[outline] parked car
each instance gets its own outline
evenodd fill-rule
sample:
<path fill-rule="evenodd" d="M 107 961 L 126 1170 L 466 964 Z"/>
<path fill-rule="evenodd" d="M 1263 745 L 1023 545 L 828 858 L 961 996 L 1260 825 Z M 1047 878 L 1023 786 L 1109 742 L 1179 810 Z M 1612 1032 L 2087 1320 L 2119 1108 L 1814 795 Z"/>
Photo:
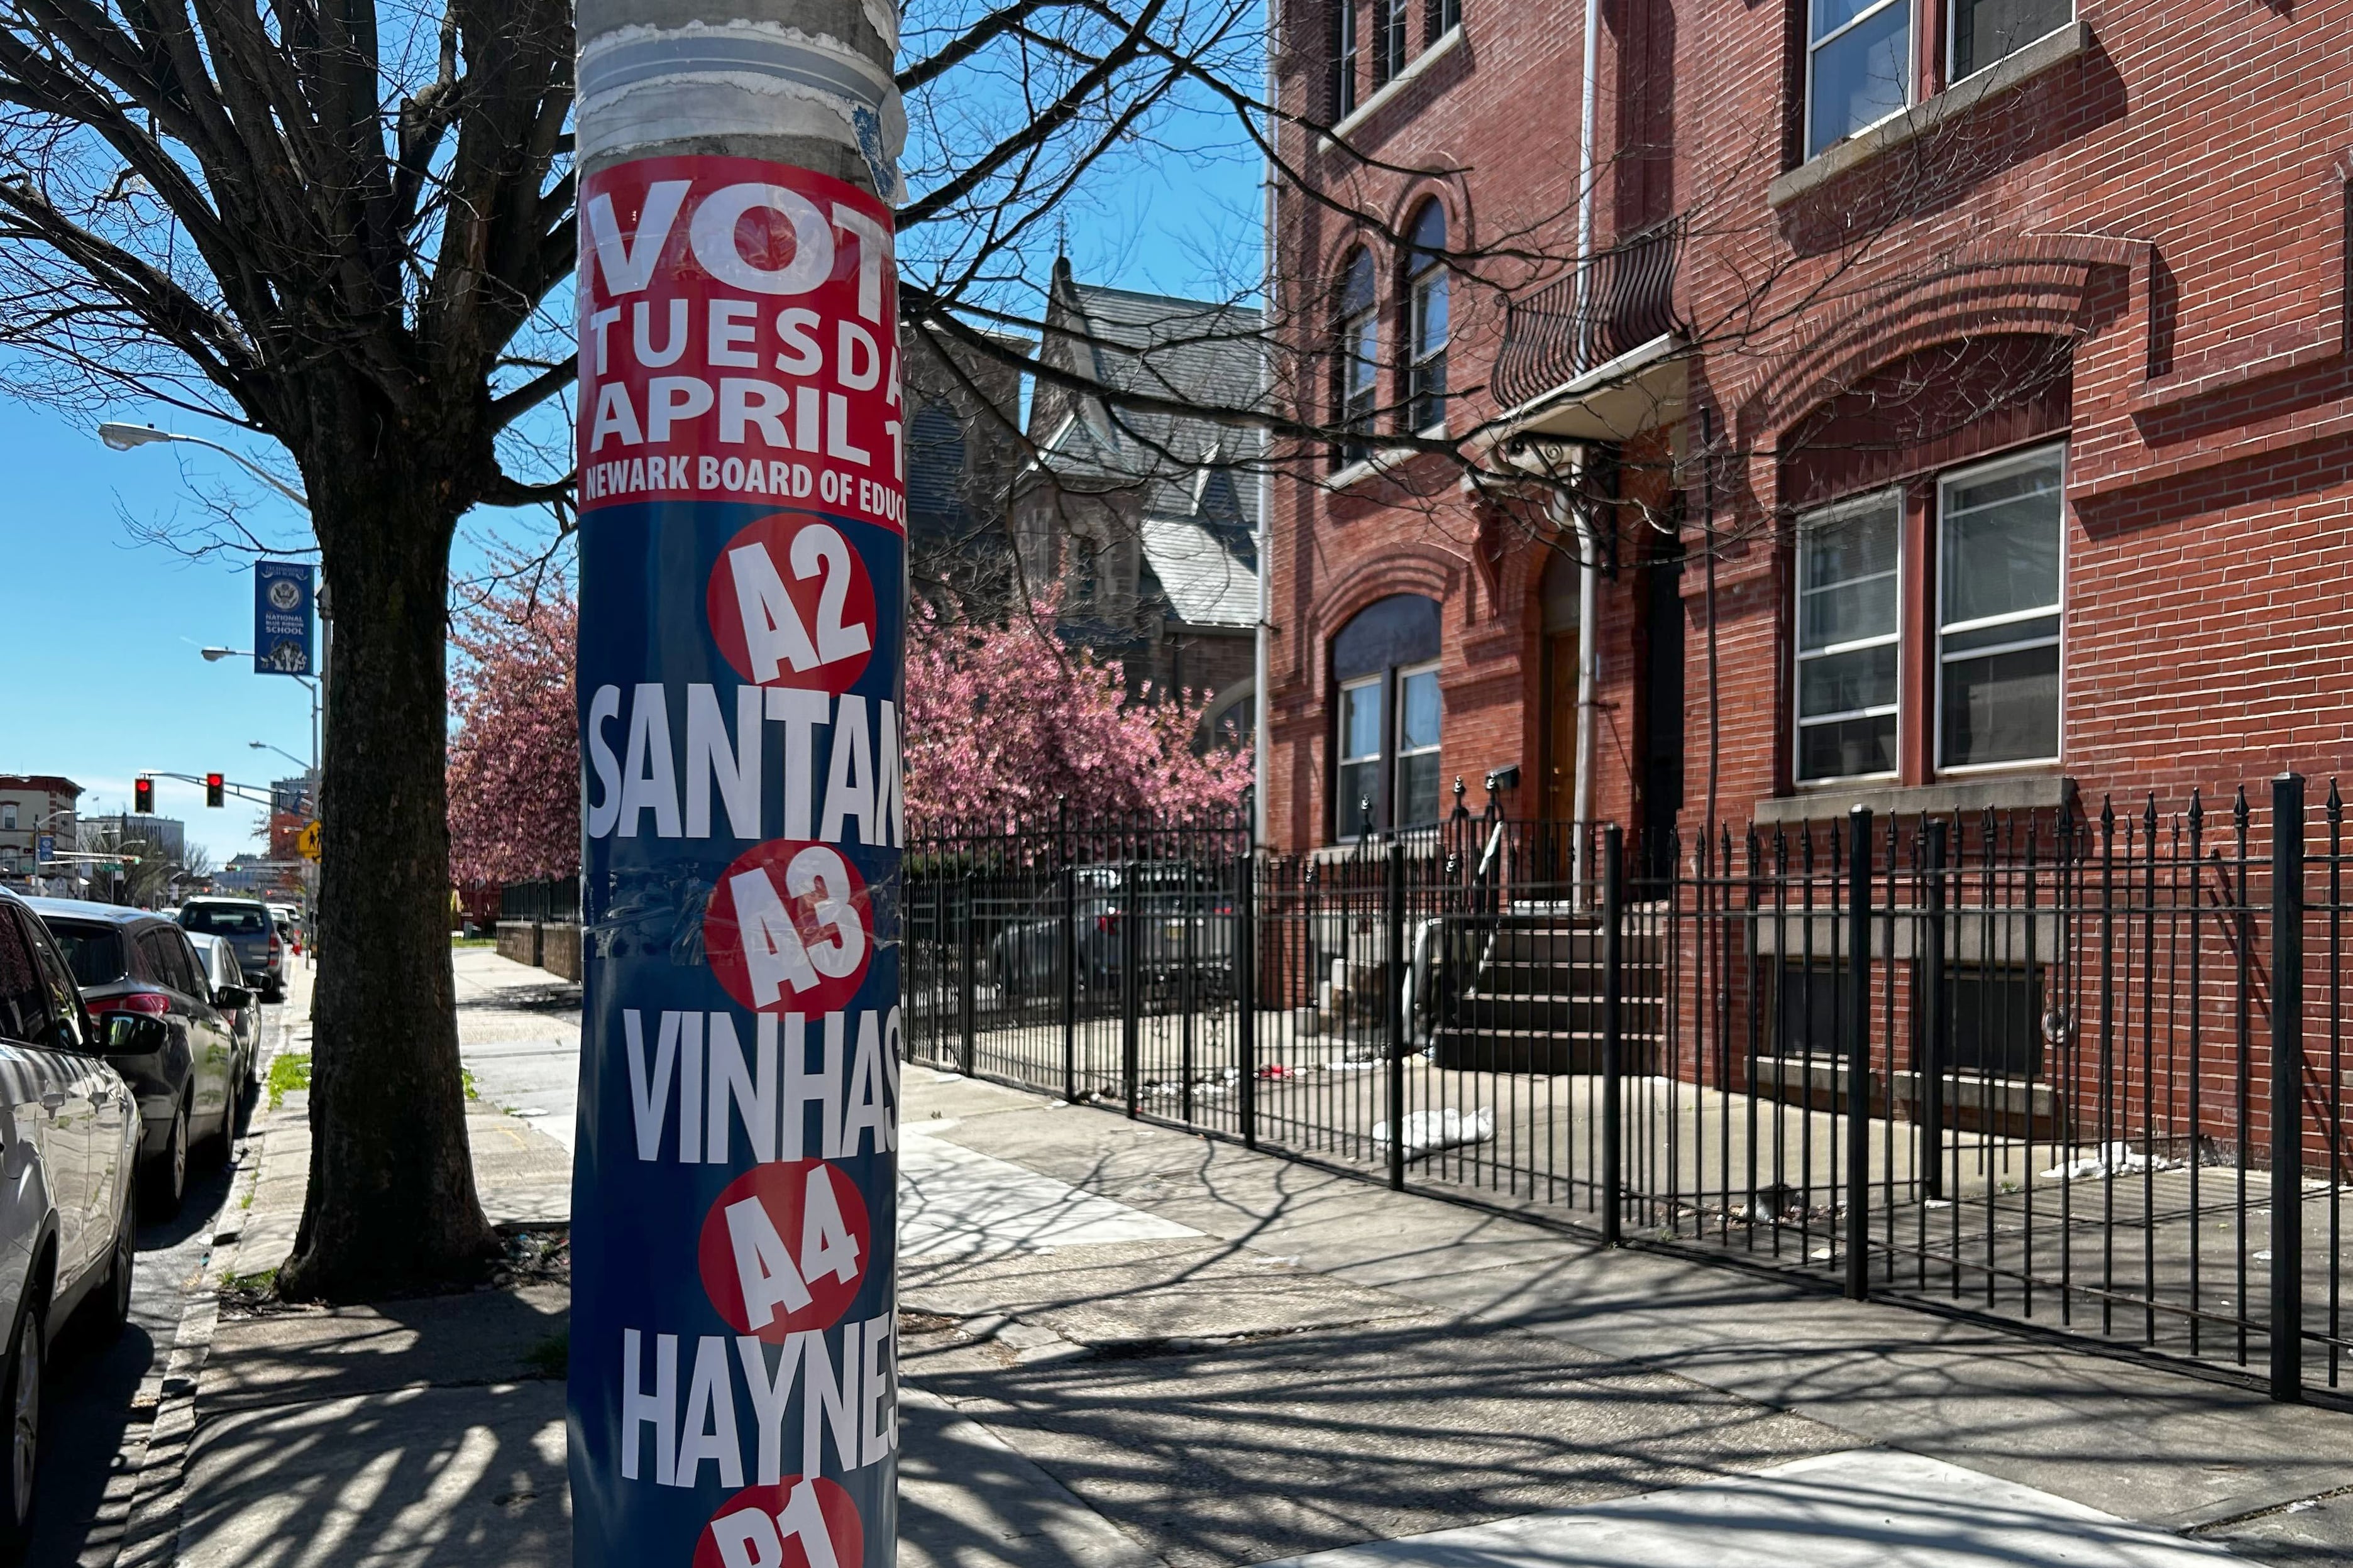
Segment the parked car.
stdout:
<path fill-rule="evenodd" d="M 254 994 L 243 987 L 212 988 L 185 931 L 170 920 L 150 912 L 96 903 L 43 899 L 26 901 L 52 932 L 91 1014 L 100 1016 L 128 1013 L 156 1018 L 163 1028 L 135 1033 L 140 1050 L 117 1049 L 110 1040 L 106 1054 L 137 1096 L 142 1120 L 143 1194 L 159 1215 L 175 1213 L 184 1195 L 191 1152 L 223 1152 L 233 1130 L 245 1067 L 223 1009 L 254 1006 Z"/>
<path fill-rule="evenodd" d="M 88 1010 L 59 947 L 22 898 L 0 889 L 0 1124 L 7 1133 L 0 1151 L 0 1323 L 6 1333 L 0 1363 L 0 1554 L 22 1552 L 37 1491 L 44 1370 L 49 1342 L 77 1308 L 89 1300 L 118 1331 L 128 1319 L 134 1258 L 131 1195 L 141 1133 L 137 1100 L 101 1049 L 136 1053 L 157 1047 L 165 1026 L 151 1014 L 121 1014 L 99 1021 Z"/>
<path fill-rule="evenodd" d="M 295 905 L 272 902 L 267 905 L 274 922 L 277 932 L 285 945 L 285 952 L 290 957 L 301 952 L 303 942 L 302 914 Z"/>
<path fill-rule="evenodd" d="M 248 990 L 235 949 L 225 938 L 205 935 L 191 935 L 189 939 L 198 956 L 216 998 L 228 992 Z M 261 1011 L 256 1003 L 240 1007 L 219 1007 L 236 1037 L 243 1070 L 238 1081 L 241 1092 L 249 1090 L 256 1081 Z"/>
<path fill-rule="evenodd" d="M 288 946 L 268 906 L 260 900 L 206 897 L 187 900 L 174 917 L 187 932 L 225 937 L 237 948 L 241 967 L 252 984 L 259 988 L 267 1001 L 280 1000 L 284 994 L 284 962 Z"/>
<path fill-rule="evenodd" d="M 1119 987 L 1132 940 L 1124 923 L 1132 914 L 1140 921 L 1132 936 L 1140 984 L 1155 987 L 1191 972 L 1205 996 L 1231 989 L 1233 947 L 1230 890 L 1220 886 L 1219 868 L 1180 861 L 1147 861 L 1116 865 L 1086 865 L 1072 868 L 1073 904 L 1071 937 L 1079 989 L 1098 991 Z M 1008 923 L 989 942 L 990 973 L 1008 998 L 1047 994 L 1060 988 L 1062 965 L 1062 890 L 1056 886 L 1039 895 L 1022 916 Z"/>

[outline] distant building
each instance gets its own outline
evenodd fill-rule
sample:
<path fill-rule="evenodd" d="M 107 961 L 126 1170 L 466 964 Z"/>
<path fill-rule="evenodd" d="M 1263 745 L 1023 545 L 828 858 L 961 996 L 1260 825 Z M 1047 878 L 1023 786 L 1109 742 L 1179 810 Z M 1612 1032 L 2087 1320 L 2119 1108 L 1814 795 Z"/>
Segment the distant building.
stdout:
<path fill-rule="evenodd" d="M 0 774 L 0 884 L 47 892 L 66 890 L 46 885 L 54 877 L 70 875 L 69 865 L 41 855 L 43 847 L 72 849 L 78 842 L 75 805 L 83 789 L 64 776 L 39 774 Z"/>
<path fill-rule="evenodd" d="M 301 894 L 302 888 L 301 862 L 296 859 L 261 857 L 239 854 L 211 876 L 212 888 L 216 893 L 292 900 Z"/>
<path fill-rule="evenodd" d="M 1120 395 L 1224 409 L 1252 407 L 1264 383 L 1261 313 L 1248 308 L 1081 284 L 1063 258 L 1056 260 L 1039 360 L 1082 384 L 1050 374 L 1036 378 L 1028 427 L 1038 458 L 1017 479 L 1012 514 L 1025 567 L 1033 582 L 1061 585 L 1063 635 L 1122 660 L 1131 685 L 1212 690 L 1205 731 L 1237 744 L 1250 734 L 1258 597 L 1256 431 L 1203 416 L 1135 405 Z"/>
<path fill-rule="evenodd" d="M 271 787 L 271 809 L 273 813 L 291 813 L 308 816 L 311 812 L 311 803 L 314 791 L 314 779 L 312 773 L 307 773 L 272 781 Z"/>
<path fill-rule="evenodd" d="M 944 349 L 922 328 L 904 332 L 903 390 L 907 416 L 904 459 L 911 585 L 916 595 L 948 608 L 951 601 L 965 614 L 992 617 L 1008 608 L 1018 587 L 1008 515 L 1008 500 L 1021 462 L 1020 370 L 1017 363 L 961 344 Z M 1034 347 L 1027 339 L 1001 338 L 1011 353 L 1025 355 Z"/>
<path fill-rule="evenodd" d="M 186 830 L 184 822 L 157 816 L 129 813 L 118 813 L 79 818 L 79 847 L 83 854 L 136 853 L 159 855 L 170 864 L 184 863 L 186 854 Z"/>
<path fill-rule="evenodd" d="M 309 773 L 274 781 L 271 786 L 271 805 L 268 826 L 269 858 L 275 861 L 290 861 L 299 858 L 299 837 L 313 816 L 314 782 Z"/>

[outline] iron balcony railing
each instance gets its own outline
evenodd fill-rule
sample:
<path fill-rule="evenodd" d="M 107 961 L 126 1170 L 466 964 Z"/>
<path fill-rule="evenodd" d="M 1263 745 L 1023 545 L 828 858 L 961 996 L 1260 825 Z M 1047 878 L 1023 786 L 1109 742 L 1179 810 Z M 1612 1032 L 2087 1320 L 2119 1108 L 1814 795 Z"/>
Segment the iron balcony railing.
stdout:
<path fill-rule="evenodd" d="M 1674 297 L 1684 231 L 1684 220 L 1675 217 L 1641 231 L 1594 255 L 1585 266 L 1509 303 L 1504 340 L 1493 374 L 1494 392 L 1504 407 L 1516 406 L 1570 382 L 1617 356 L 1680 329 Z"/>

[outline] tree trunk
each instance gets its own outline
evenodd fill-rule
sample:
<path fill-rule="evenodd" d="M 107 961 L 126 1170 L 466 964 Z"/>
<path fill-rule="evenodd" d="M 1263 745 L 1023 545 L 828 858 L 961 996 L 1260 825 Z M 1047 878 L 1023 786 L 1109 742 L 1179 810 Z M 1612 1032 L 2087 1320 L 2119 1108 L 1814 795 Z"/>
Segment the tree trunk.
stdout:
<path fill-rule="evenodd" d="M 417 465 L 365 465 L 311 489 L 336 621 L 320 805 L 322 847 L 310 1119 L 312 1140 L 307 1203 L 294 1253 L 277 1285 L 290 1299 L 348 1300 L 479 1280 L 498 1248 L 473 1181 L 459 1052 L 448 921 L 449 892 L 446 792 L 448 552 L 456 518 L 445 502 L 447 478 Z"/>

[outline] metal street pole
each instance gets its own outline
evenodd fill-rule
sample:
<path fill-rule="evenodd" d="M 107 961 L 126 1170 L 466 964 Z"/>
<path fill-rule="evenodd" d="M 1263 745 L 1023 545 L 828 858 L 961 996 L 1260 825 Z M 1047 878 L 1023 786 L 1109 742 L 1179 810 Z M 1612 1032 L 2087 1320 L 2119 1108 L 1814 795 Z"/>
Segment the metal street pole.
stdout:
<path fill-rule="evenodd" d="M 580 171 L 578 474 L 585 995 L 572 1246 L 575 1285 L 569 1408 L 574 1563 L 601 1568 L 808 1563 L 814 1568 L 891 1568 L 896 1554 L 895 1163 L 900 1010 L 900 713 L 906 593 L 902 436 L 892 212 L 904 119 L 892 75 L 898 10 L 869 0 L 579 0 L 576 140 Z"/>

